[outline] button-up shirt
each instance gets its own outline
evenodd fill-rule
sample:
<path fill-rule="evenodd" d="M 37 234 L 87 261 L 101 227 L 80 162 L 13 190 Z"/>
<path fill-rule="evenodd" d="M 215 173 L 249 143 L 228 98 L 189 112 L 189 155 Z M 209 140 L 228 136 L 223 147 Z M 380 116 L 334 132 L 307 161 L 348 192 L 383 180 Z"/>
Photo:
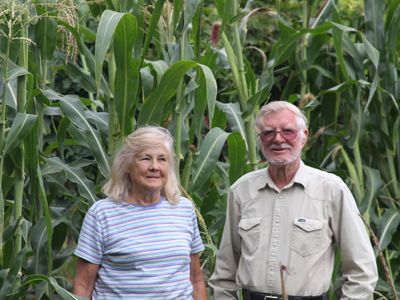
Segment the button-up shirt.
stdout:
<path fill-rule="evenodd" d="M 270 176 L 267 168 L 246 174 L 229 188 L 226 221 L 214 272 L 209 282 L 212 289 L 212 298 L 217 300 L 238 299 L 238 289 L 245 289 L 255 292 L 281 294 L 280 262 L 288 271 L 284 277 L 287 294 L 294 296 L 317 296 L 327 292 L 330 286 L 335 256 L 335 242 L 340 249 L 344 282 L 342 299 L 369 299 L 378 279 L 375 257 L 366 229 L 360 217 L 354 198 L 345 183 L 335 175 L 306 166 L 302 161 L 299 169 L 290 183 L 281 190 L 277 188 Z"/>

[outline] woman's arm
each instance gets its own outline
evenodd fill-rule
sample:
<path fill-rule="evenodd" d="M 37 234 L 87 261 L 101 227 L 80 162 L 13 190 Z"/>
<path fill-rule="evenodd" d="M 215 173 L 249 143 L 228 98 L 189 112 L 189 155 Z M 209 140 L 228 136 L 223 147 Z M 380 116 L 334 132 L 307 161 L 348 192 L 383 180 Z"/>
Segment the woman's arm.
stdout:
<path fill-rule="evenodd" d="M 85 297 L 91 299 L 99 267 L 99 265 L 90 262 L 77 256 L 73 292 L 76 295 Z"/>
<path fill-rule="evenodd" d="M 206 300 L 208 299 L 207 292 L 204 280 L 202 273 L 200 264 L 199 253 L 195 253 L 190 255 L 191 260 L 190 265 L 190 279 L 193 287 L 193 291 L 192 296 L 195 300 Z"/>

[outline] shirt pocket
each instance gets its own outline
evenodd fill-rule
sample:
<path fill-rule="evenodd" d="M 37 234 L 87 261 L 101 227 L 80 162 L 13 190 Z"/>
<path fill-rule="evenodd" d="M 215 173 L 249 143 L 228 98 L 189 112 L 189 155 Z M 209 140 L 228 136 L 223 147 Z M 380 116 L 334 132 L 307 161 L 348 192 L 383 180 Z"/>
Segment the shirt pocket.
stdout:
<path fill-rule="evenodd" d="M 319 220 L 306 218 L 294 218 L 294 228 L 293 232 L 291 249 L 302 256 L 307 256 L 318 253 L 320 251 L 321 237 L 322 230 L 323 226 L 323 222 Z"/>
<path fill-rule="evenodd" d="M 245 219 L 241 219 L 238 225 L 239 229 L 238 228 L 238 232 L 242 239 L 242 247 L 247 254 L 252 254 L 258 249 L 260 242 L 260 225 L 262 218 L 249 218 Z"/>

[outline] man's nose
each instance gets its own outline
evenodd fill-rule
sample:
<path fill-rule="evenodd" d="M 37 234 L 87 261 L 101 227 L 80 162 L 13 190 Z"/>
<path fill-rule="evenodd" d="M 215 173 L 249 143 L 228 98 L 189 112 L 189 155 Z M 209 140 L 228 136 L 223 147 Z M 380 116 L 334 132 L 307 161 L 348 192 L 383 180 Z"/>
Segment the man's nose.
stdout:
<path fill-rule="evenodd" d="M 280 129 L 278 132 L 277 130 L 274 138 L 272 141 L 275 142 L 284 142 L 287 140 L 285 139 L 284 139 L 282 135 Z"/>

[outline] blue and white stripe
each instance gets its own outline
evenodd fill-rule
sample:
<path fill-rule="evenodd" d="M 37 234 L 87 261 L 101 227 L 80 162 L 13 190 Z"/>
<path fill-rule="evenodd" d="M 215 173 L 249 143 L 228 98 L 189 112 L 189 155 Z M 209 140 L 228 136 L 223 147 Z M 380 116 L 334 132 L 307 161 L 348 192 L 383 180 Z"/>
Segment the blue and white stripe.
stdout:
<path fill-rule="evenodd" d="M 106 199 L 97 202 L 89 209 L 82 226 L 78 246 L 75 252 L 76 255 L 90 262 L 100 265 L 93 295 L 93 299 L 192 299 L 191 295 L 193 288 L 190 281 L 190 254 L 200 252 L 204 248 L 199 234 L 195 212 L 192 204 L 188 199 L 181 197 L 179 204 L 173 206 L 164 197 L 158 203 L 148 206 L 142 206 L 130 204 L 123 202 L 119 203 Z"/>

